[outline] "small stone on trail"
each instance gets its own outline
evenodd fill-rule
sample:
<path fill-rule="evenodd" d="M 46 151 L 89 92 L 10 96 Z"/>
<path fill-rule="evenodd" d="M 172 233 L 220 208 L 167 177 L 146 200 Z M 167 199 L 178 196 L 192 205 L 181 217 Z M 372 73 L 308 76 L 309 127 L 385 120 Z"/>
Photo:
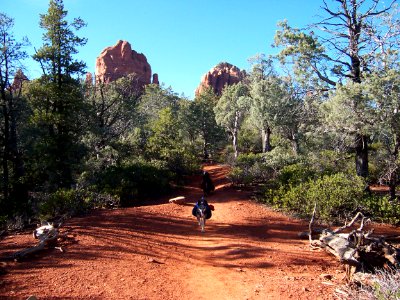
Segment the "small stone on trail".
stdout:
<path fill-rule="evenodd" d="M 321 278 L 328 280 L 332 280 L 333 276 L 330 274 L 321 274 L 320 277 Z"/>
<path fill-rule="evenodd" d="M 160 264 L 164 264 L 164 263 L 157 260 L 153 258 L 148 258 L 147 262 L 152 263 Z"/>

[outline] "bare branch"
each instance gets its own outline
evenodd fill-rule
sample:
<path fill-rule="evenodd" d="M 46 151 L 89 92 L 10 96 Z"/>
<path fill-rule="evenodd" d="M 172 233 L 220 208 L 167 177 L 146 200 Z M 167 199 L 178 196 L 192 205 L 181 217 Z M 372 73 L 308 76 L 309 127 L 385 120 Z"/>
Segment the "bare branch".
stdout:
<path fill-rule="evenodd" d="M 358 212 L 350 222 L 350 223 L 344 225 L 334 230 L 333 233 L 338 233 L 342 231 L 347 228 L 351 227 L 357 220 L 357 219 L 361 217 L 364 218 L 364 215 L 360 212 Z"/>
<path fill-rule="evenodd" d="M 325 82 L 331 85 L 336 86 L 336 82 L 332 80 L 331 80 L 325 76 L 320 72 L 316 66 L 311 63 L 310 64 L 311 68 L 316 72 L 318 77 Z"/>

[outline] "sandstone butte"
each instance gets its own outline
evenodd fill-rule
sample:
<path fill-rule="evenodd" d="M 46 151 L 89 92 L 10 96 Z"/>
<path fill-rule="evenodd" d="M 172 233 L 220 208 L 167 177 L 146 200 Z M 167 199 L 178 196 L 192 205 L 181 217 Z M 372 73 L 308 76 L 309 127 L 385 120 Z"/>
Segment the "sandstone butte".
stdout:
<path fill-rule="evenodd" d="M 240 82 L 245 76 L 245 72 L 241 70 L 237 67 L 226 62 L 221 62 L 213 68 L 202 77 L 200 85 L 196 88 L 195 94 L 198 95 L 206 89 L 211 87 L 216 95 L 221 95 L 223 88 L 227 85 L 231 85 Z"/>
<path fill-rule="evenodd" d="M 147 60 L 146 56 L 133 50 L 129 42 L 125 41 L 119 40 L 115 45 L 104 49 L 96 59 L 96 68 L 95 72 L 96 80 L 100 82 L 108 83 L 131 74 L 136 74 L 139 85 L 143 87 L 148 84 L 153 83 L 158 84 L 158 74 L 152 74 L 151 67 Z M 153 81 L 150 80 L 152 76 Z"/>

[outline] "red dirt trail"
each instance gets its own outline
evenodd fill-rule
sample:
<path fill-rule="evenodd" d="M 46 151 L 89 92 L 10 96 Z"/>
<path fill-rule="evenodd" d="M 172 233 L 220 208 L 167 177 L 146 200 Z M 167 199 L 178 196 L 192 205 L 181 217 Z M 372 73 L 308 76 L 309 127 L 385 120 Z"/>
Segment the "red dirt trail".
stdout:
<path fill-rule="evenodd" d="M 308 223 L 287 217 L 251 200 L 248 192 L 238 190 L 230 186 L 225 178 L 227 167 L 219 165 L 205 166 L 216 186 L 216 190 L 207 200 L 216 207 L 212 218 L 207 222 L 205 234 L 201 232 L 191 212 L 194 202 L 201 197 L 200 176 L 194 178 L 190 183 L 171 197 L 185 196 L 187 201 L 184 205 L 169 203 L 166 198 L 145 206 L 112 210 L 97 210 L 84 217 L 69 219 L 59 231 L 69 238 L 61 244 L 64 251 L 48 249 L 20 262 L 7 262 L 1 267 L 7 272 L 0 276 L 0 299 L 25 299 L 32 294 L 40 299 L 214 299 L 239 300 L 248 299 L 336 299 L 332 293 L 345 274 L 337 259 L 322 251 L 310 251 L 308 241 L 299 239 L 298 232 L 307 231 Z M 30 233 L 4 237 L 0 242 L 0 258 L 35 244 Z M 320 274 L 329 274 L 334 277 L 330 282 Z"/>

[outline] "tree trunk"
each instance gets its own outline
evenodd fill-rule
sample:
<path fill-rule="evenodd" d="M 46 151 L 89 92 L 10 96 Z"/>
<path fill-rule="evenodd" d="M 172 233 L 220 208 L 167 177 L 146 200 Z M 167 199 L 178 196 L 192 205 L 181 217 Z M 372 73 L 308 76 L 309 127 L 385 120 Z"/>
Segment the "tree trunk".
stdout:
<path fill-rule="evenodd" d="M 366 178 L 368 175 L 368 136 L 357 134 L 355 138 L 355 149 L 356 155 L 355 159 L 356 165 L 356 171 L 357 175 Z"/>
<path fill-rule="evenodd" d="M 392 200 L 396 199 L 396 186 L 397 172 L 395 171 L 393 171 L 390 176 L 389 187 L 390 195 L 390 199 Z"/>
<path fill-rule="evenodd" d="M 268 126 L 266 129 L 262 129 L 261 136 L 262 134 L 262 151 L 263 153 L 270 152 L 272 149 L 270 142 L 271 129 Z"/>
<path fill-rule="evenodd" d="M 238 148 L 237 135 L 237 131 L 235 128 L 232 135 L 232 140 L 234 151 L 234 158 L 237 159 L 238 155 Z"/>
<path fill-rule="evenodd" d="M 397 199 L 396 198 L 396 190 L 398 174 L 398 169 L 397 165 L 398 155 L 400 147 L 400 139 L 398 134 L 395 134 L 395 142 L 394 149 L 392 153 L 392 157 L 394 164 L 395 164 L 394 169 L 390 174 L 389 186 L 390 192 L 390 196 L 391 200 Z"/>
<path fill-rule="evenodd" d="M 9 149 L 9 119 L 8 108 L 6 103 L 6 99 L 5 95 L 4 95 L 2 107 L 3 108 L 4 126 L 4 140 L 3 155 L 2 159 L 3 177 L 3 193 L 4 201 L 5 205 L 9 206 L 8 200 L 9 196 L 9 171 L 8 167 Z"/>
<path fill-rule="evenodd" d="M 209 157 L 209 152 L 208 154 L 207 144 L 206 140 L 204 140 L 203 145 L 203 157 L 206 161 Z"/>
<path fill-rule="evenodd" d="M 298 155 L 300 150 L 299 147 L 299 145 L 298 138 L 297 138 L 295 133 L 292 133 L 291 137 L 290 138 L 291 143 L 292 145 L 292 149 L 295 155 Z"/>
<path fill-rule="evenodd" d="M 234 158 L 237 159 L 238 155 L 238 133 L 239 127 L 238 129 L 239 123 L 239 113 L 237 110 L 235 113 L 234 127 L 232 131 L 232 139 L 234 151 Z"/>

